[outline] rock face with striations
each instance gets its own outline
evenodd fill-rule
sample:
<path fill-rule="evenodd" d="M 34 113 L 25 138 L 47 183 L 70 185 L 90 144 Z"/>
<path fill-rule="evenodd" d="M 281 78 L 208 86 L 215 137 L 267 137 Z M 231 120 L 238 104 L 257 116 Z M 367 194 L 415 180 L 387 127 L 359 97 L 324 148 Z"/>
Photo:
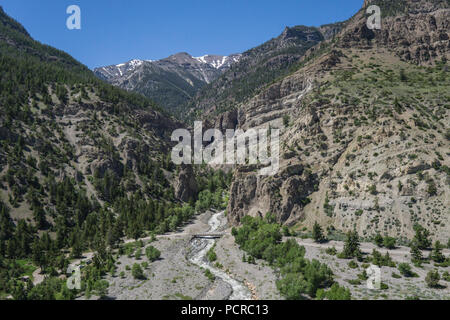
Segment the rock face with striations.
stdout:
<path fill-rule="evenodd" d="M 448 102 L 445 97 L 450 96 L 450 79 L 446 62 L 450 57 L 449 34 L 449 2 L 436 0 L 382 1 L 373 0 L 369 3 L 380 5 L 383 15 L 381 30 L 369 30 L 366 25 L 367 16 L 364 8 L 348 21 L 332 41 L 325 41 L 309 50 L 303 59 L 304 64 L 291 74 L 280 79 L 238 106 L 237 129 L 277 128 L 281 129 L 280 144 L 280 171 L 272 177 L 258 176 L 257 166 L 239 166 L 235 170 L 227 212 L 230 222 L 236 226 L 245 215 L 263 216 L 268 212 L 274 213 L 278 222 L 303 228 L 311 228 L 316 221 L 323 225 L 344 232 L 355 229 L 362 237 L 371 237 L 379 233 L 407 240 L 413 237 L 413 228 L 416 223 L 426 226 L 434 238 L 446 242 L 450 236 L 450 157 L 450 135 Z"/>
<path fill-rule="evenodd" d="M 388 48 L 403 60 L 424 65 L 447 56 L 450 48 L 450 13 L 448 1 L 444 0 L 421 1 L 403 0 L 386 1 L 382 0 L 366 0 L 364 8 L 350 20 L 341 35 L 341 46 L 346 48 L 369 47 L 375 47 L 379 46 Z M 376 5 L 380 7 L 382 16 L 381 25 L 381 30 L 369 30 L 366 24 L 368 16 L 365 11 L 368 5 Z"/>
<path fill-rule="evenodd" d="M 178 177 L 177 177 L 174 185 L 175 193 L 175 198 L 181 201 L 187 202 L 195 199 L 198 189 L 197 183 L 194 174 L 193 170 L 192 165 L 182 165 Z"/>
<path fill-rule="evenodd" d="M 286 27 L 282 33 L 278 36 L 257 47 L 251 49 L 243 53 L 239 61 L 231 66 L 228 70 L 215 81 L 201 89 L 197 94 L 190 102 L 189 107 L 191 112 L 190 116 L 195 117 L 199 111 L 203 112 L 203 119 L 207 120 L 209 117 L 214 116 L 224 111 L 236 108 L 242 103 L 253 96 L 272 81 L 289 73 L 292 66 L 299 62 L 307 50 L 324 40 L 324 37 L 318 28 L 302 26 L 296 26 L 294 27 Z"/>
<path fill-rule="evenodd" d="M 327 40 L 331 39 L 337 35 L 342 29 L 345 25 L 345 22 L 337 22 L 339 23 L 328 24 L 320 26 L 319 29 L 325 39 Z"/>
<path fill-rule="evenodd" d="M 278 222 L 289 224 L 304 218 L 304 214 L 303 210 L 307 203 L 307 197 L 314 192 L 318 182 L 317 176 L 308 171 L 305 171 L 301 164 L 289 163 L 281 172 L 273 177 L 269 178 L 259 176 L 252 172 L 247 172 L 241 169 L 238 169 L 231 187 L 231 195 L 228 209 L 230 222 L 235 225 L 239 223 L 242 218 L 247 215 L 256 216 L 264 216 L 269 212 L 275 215 Z"/>

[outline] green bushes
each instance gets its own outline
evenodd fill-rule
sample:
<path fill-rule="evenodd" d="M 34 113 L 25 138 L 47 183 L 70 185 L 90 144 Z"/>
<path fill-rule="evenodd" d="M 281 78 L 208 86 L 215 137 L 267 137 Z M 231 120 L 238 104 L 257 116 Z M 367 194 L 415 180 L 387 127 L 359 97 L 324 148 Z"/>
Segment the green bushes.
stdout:
<path fill-rule="evenodd" d="M 363 281 L 368 280 L 368 276 L 367 272 L 365 268 L 368 266 L 364 265 L 361 267 L 363 267 L 363 271 L 359 274 L 357 275 L 358 279 L 362 280 Z"/>
<path fill-rule="evenodd" d="M 17 288 L 13 291 L 13 295 L 14 299 L 19 300 L 59 300 L 71 300 L 75 298 L 75 292 L 68 289 L 66 285 L 64 280 L 56 278 L 46 278 L 43 282 L 33 287 L 27 292 L 23 288 L 25 287 Z"/>
<path fill-rule="evenodd" d="M 383 240 L 383 245 L 388 249 L 395 249 L 397 240 L 395 238 L 386 236 Z"/>
<path fill-rule="evenodd" d="M 371 259 L 373 264 L 378 266 L 380 267 L 384 266 L 395 267 L 395 263 L 392 260 L 388 252 L 383 256 L 381 253 L 374 249 L 373 250 Z"/>
<path fill-rule="evenodd" d="M 215 250 L 215 245 L 209 249 L 207 253 L 207 258 L 209 262 L 213 262 L 217 260 L 217 256 Z"/>
<path fill-rule="evenodd" d="M 380 289 L 383 290 L 388 290 L 389 288 L 389 286 L 385 283 L 381 282 L 380 285 Z"/>
<path fill-rule="evenodd" d="M 135 263 L 132 268 L 132 276 L 136 279 L 141 280 L 145 279 L 145 276 L 142 269 L 140 264 L 136 263 Z"/>
<path fill-rule="evenodd" d="M 445 271 L 442 276 L 442 279 L 448 282 L 450 282 L 450 273 L 447 271 Z"/>
<path fill-rule="evenodd" d="M 337 251 L 335 247 L 334 246 L 332 247 L 326 248 L 325 252 L 329 255 L 335 256 L 337 253 Z"/>
<path fill-rule="evenodd" d="M 336 283 L 332 285 L 330 289 L 326 291 L 322 289 L 317 290 L 317 294 L 316 299 L 319 300 L 351 300 L 352 296 L 349 289 L 339 286 L 340 285 Z"/>
<path fill-rule="evenodd" d="M 263 259 L 268 261 L 272 264 L 279 255 L 279 252 L 284 245 L 280 243 L 282 236 L 279 225 L 275 224 L 271 224 L 259 219 L 255 219 L 247 216 L 242 219 L 243 226 L 239 230 L 233 229 L 233 236 L 235 236 L 236 243 L 241 246 L 242 249 L 246 251 L 251 255 L 258 259 Z"/>
<path fill-rule="evenodd" d="M 221 170 L 216 171 L 210 170 L 205 173 L 200 174 L 197 180 L 199 191 L 198 199 L 195 204 L 195 208 L 197 212 L 208 210 L 212 208 L 220 210 L 224 210 L 228 203 L 228 196 L 226 190 L 231 185 L 232 174 L 226 174 Z"/>
<path fill-rule="evenodd" d="M 377 195 L 378 193 L 377 189 L 375 184 L 373 184 L 369 186 L 367 190 L 371 195 Z"/>
<path fill-rule="evenodd" d="M 408 277 L 418 277 L 418 275 L 412 271 L 412 270 L 411 266 L 407 263 L 402 263 L 398 265 L 398 269 L 403 276 Z"/>
<path fill-rule="evenodd" d="M 423 259 L 423 255 L 421 250 L 415 242 L 414 241 L 411 245 L 410 249 L 411 259 L 412 262 L 417 265 L 420 265 Z"/>
<path fill-rule="evenodd" d="M 135 259 L 140 260 L 142 255 L 142 250 L 143 249 L 139 248 L 135 251 Z"/>
<path fill-rule="evenodd" d="M 161 253 L 159 250 L 152 246 L 148 246 L 145 251 L 147 257 L 150 262 L 153 262 L 159 259 L 161 254 Z"/>
<path fill-rule="evenodd" d="M 334 212 L 334 206 L 330 204 L 330 203 L 328 195 L 328 191 L 326 194 L 324 205 L 323 207 L 326 215 L 329 217 L 332 217 Z"/>
<path fill-rule="evenodd" d="M 351 279 L 345 280 L 350 284 L 356 286 L 361 285 L 362 282 L 361 279 L 357 278 L 359 279 Z"/>
<path fill-rule="evenodd" d="M 242 218 L 242 227 L 238 229 L 233 228 L 232 233 L 235 238 L 236 243 L 252 257 L 268 261 L 271 265 L 280 269 L 281 278 L 277 283 L 277 287 L 281 294 L 288 299 L 304 299 L 306 295 L 315 298 L 319 289 L 329 288 L 333 283 L 333 273 L 327 265 L 323 264 L 316 260 L 310 261 L 304 258 L 305 248 L 300 246 L 293 238 L 285 242 L 281 242 L 282 237 L 280 225 L 273 223 L 268 215 L 265 219 L 247 217 Z"/>
<path fill-rule="evenodd" d="M 445 261 L 445 257 L 442 252 L 443 247 L 439 241 L 436 241 L 433 247 L 432 251 L 430 255 L 431 260 L 432 260 L 437 263 L 441 263 Z"/>
<path fill-rule="evenodd" d="M 428 272 L 426 277 L 425 280 L 426 283 L 428 287 L 432 288 L 436 288 L 439 287 L 440 276 L 438 271 L 436 270 L 433 271 L 433 270 Z"/>
<path fill-rule="evenodd" d="M 427 191 L 430 196 L 434 196 L 437 195 L 437 187 L 435 182 L 433 182 L 435 181 L 431 179 L 427 181 Z"/>
<path fill-rule="evenodd" d="M 204 273 L 207 278 L 211 281 L 214 281 L 215 279 L 214 273 L 213 275 L 209 269 L 205 269 L 205 272 Z"/>
<path fill-rule="evenodd" d="M 199 198 L 196 203 L 195 208 L 197 212 L 201 212 L 212 208 L 221 209 L 225 209 L 224 206 L 223 195 L 223 191 L 224 190 L 220 189 L 213 193 L 209 190 L 204 190 L 199 193 Z"/>
<path fill-rule="evenodd" d="M 286 114 L 286 115 L 283 116 L 283 123 L 284 127 L 289 127 L 290 123 L 290 116 Z"/>
<path fill-rule="evenodd" d="M 277 288 L 284 297 L 288 300 L 301 300 L 306 299 L 304 295 L 308 290 L 308 282 L 304 279 L 303 275 L 299 275 L 295 273 L 291 273 L 284 276 L 281 280 L 277 281 Z"/>
<path fill-rule="evenodd" d="M 379 247 L 385 247 L 388 249 L 395 249 L 397 241 L 397 239 L 392 237 L 387 236 L 383 238 L 380 234 L 377 234 L 374 239 L 374 243 Z"/>
<path fill-rule="evenodd" d="M 305 294 L 309 295 L 311 297 L 315 297 L 318 289 L 330 287 L 333 283 L 333 274 L 330 268 L 316 260 L 311 261 L 301 258 L 297 258 L 292 263 L 287 265 L 281 269 L 282 279 L 277 282 L 277 287 L 282 295 L 289 299 L 303 299 Z"/>
<path fill-rule="evenodd" d="M 379 234 L 377 234 L 374 239 L 374 242 L 377 246 L 381 248 L 383 245 L 383 237 Z"/>

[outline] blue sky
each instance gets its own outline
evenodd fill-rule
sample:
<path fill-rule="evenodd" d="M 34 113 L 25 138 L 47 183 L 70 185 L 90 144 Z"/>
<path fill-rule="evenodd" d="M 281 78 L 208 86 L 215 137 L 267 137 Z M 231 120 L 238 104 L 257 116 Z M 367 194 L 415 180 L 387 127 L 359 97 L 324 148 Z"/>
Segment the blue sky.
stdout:
<path fill-rule="evenodd" d="M 279 35 L 286 26 L 303 25 L 311 25 L 315 26 L 347 19 L 362 7 L 363 0 L 224 0 L 220 1 L 214 0 L 65 0 L 0 0 L 0 4 L 9 15 L 23 24 L 35 39 L 67 52 L 90 68 L 123 62 L 133 59 L 160 59 L 178 52 L 187 52 L 195 56 L 210 54 L 226 55 L 245 51 Z M 69 16 L 66 12 L 67 7 L 74 4 L 81 7 L 82 30 L 67 30 L 66 21 Z"/>

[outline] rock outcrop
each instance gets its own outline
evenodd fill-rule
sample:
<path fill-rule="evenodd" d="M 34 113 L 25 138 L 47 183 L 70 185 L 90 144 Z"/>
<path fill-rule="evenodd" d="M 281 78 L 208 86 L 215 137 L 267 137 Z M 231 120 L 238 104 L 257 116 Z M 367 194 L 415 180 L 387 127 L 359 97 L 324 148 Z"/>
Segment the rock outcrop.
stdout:
<path fill-rule="evenodd" d="M 303 217 L 303 209 L 308 203 L 308 197 L 314 192 L 318 182 L 318 176 L 305 169 L 301 164 L 291 164 L 273 177 L 258 176 L 256 172 L 248 172 L 238 169 L 231 187 L 231 193 L 229 205 L 227 210 L 232 224 L 239 224 L 240 220 L 246 215 L 257 216 L 264 216 L 269 212 L 273 213 L 279 223 L 285 223 L 289 224 L 295 222 Z"/>
<path fill-rule="evenodd" d="M 198 192 L 198 188 L 196 180 L 194 174 L 193 170 L 192 165 L 182 165 L 179 173 L 174 184 L 175 198 L 181 201 L 186 202 L 197 199 L 195 199 Z"/>
<path fill-rule="evenodd" d="M 374 48 L 383 47 L 393 51 L 398 56 L 405 61 L 421 64 L 429 64 L 439 59 L 450 58 L 450 10 L 448 6 L 448 2 L 439 0 L 433 1 L 424 0 L 420 1 L 401 0 L 390 1 L 390 4 L 381 0 L 366 1 L 364 8 L 349 21 L 339 36 L 339 45 L 345 48 L 369 47 Z M 366 7 L 371 4 L 380 6 L 382 17 L 380 30 L 369 30 L 367 26 L 367 20 L 369 16 L 365 11 Z"/>
<path fill-rule="evenodd" d="M 278 128 L 282 131 L 281 139 L 280 171 L 273 177 L 258 176 L 257 168 L 253 166 L 236 167 L 227 211 L 230 222 L 237 225 L 245 215 L 262 216 L 269 212 L 274 213 L 278 222 L 310 229 L 316 221 L 344 232 L 355 229 L 364 237 L 370 237 L 378 232 L 404 239 L 412 239 L 414 224 L 419 223 L 427 227 L 432 233 L 433 238 L 446 242 L 450 234 L 450 215 L 447 209 L 450 205 L 450 161 L 447 155 L 450 148 L 448 120 L 449 114 L 444 97 L 449 94 L 448 66 L 443 65 L 450 56 L 449 31 L 450 18 L 448 4 L 438 0 L 401 1 L 403 6 L 396 6 L 397 2 L 375 1 L 369 3 L 379 4 L 384 12 L 381 30 L 369 30 L 366 25 L 367 17 L 364 8 L 347 22 L 333 40 L 326 41 L 310 49 L 302 60 L 304 64 L 297 71 L 279 80 L 239 106 L 237 127 L 246 130 L 252 128 Z M 429 69 L 416 65 L 428 65 Z"/>

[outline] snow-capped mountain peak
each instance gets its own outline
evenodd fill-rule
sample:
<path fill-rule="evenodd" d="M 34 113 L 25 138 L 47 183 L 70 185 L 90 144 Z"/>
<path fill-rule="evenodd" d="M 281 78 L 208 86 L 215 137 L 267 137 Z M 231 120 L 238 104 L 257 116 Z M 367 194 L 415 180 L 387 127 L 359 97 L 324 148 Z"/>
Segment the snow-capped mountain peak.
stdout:
<path fill-rule="evenodd" d="M 232 63 L 238 62 L 241 56 L 240 54 L 235 54 L 237 55 L 226 56 L 210 55 L 206 55 L 199 57 L 192 57 L 196 60 L 202 63 L 203 63 L 207 64 L 216 69 L 220 69 L 224 67 L 225 67 L 229 68 Z"/>
<path fill-rule="evenodd" d="M 120 68 L 126 66 L 129 68 L 136 68 L 141 65 L 145 62 L 151 62 L 154 60 L 145 60 L 133 59 L 128 62 L 116 65 L 116 67 Z"/>
<path fill-rule="evenodd" d="M 102 67 L 94 69 L 94 73 L 100 78 L 114 85 L 130 91 L 137 91 L 143 93 L 156 102 L 174 110 L 178 108 L 180 103 L 185 103 L 189 98 L 193 96 L 204 86 L 212 82 L 229 69 L 233 63 L 238 62 L 242 55 L 238 54 L 228 56 L 210 55 L 206 55 L 199 57 L 195 57 L 185 52 L 181 52 L 163 59 L 155 61 L 134 59 L 124 63 Z"/>
<path fill-rule="evenodd" d="M 102 78 L 106 80 L 112 79 L 114 78 L 121 77 L 125 74 L 132 72 L 138 68 L 138 67 L 147 62 L 153 62 L 153 60 L 146 60 L 134 59 L 127 62 L 115 65 L 108 66 L 94 69 L 94 72 Z"/>

